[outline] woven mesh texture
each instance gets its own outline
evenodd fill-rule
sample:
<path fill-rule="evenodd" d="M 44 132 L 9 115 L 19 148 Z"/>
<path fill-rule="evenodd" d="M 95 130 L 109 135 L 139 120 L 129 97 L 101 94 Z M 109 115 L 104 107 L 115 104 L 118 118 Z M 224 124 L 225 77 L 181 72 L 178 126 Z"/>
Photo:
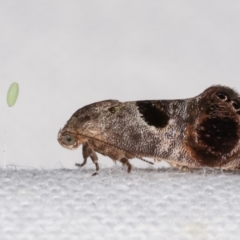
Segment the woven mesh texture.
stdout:
<path fill-rule="evenodd" d="M 239 239 L 240 215 L 240 188 L 239 173 L 226 172 L 207 170 L 201 170 L 190 173 L 185 173 L 175 170 L 157 169 L 133 169 L 132 173 L 128 174 L 119 167 L 101 169 L 99 176 L 92 177 L 93 169 L 69 170 L 0 170 L 0 235 L 2 240 L 15 239 L 64 239 L 68 240 L 109 239 L 144 239 L 178 239 L 225 239 Z"/>

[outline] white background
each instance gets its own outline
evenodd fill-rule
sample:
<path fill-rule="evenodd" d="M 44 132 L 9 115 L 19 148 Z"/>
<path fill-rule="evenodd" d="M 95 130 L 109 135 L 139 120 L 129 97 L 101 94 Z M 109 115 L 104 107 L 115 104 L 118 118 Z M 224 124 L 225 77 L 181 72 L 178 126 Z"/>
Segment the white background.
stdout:
<path fill-rule="evenodd" d="M 240 2 L 236 1 L 103 1 L 64 1 L 58 0 L 34 1 L 30 0 L 22 1 L 0 0 L 0 9 L 0 145 L 1 149 L 0 164 L 3 166 L 4 132 L 7 125 L 7 146 L 6 163 L 24 167 L 45 168 L 51 168 L 62 167 L 73 168 L 75 162 L 81 161 L 81 150 L 70 151 L 61 147 L 57 141 L 57 134 L 60 129 L 77 109 L 89 103 L 106 99 L 117 99 L 121 101 L 153 99 L 166 99 L 187 98 L 197 95 L 210 85 L 217 84 L 223 84 L 240 90 L 239 78 L 240 74 Z M 18 101 L 10 110 L 6 103 L 6 96 L 8 88 L 12 82 L 19 82 L 20 90 Z M 101 156 L 99 161 L 103 164 L 112 164 L 110 160 Z M 139 161 L 135 159 L 134 166 L 138 165 Z"/>

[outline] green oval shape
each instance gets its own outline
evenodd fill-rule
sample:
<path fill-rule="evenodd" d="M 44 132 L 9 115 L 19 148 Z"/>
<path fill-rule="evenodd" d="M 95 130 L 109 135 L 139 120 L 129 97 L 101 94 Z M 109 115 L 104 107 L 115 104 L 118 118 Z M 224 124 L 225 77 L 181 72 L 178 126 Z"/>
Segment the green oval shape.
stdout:
<path fill-rule="evenodd" d="M 12 83 L 8 90 L 7 97 L 7 103 L 9 107 L 12 107 L 15 103 L 18 97 L 19 90 L 19 86 L 18 83 L 14 82 L 15 83 Z"/>

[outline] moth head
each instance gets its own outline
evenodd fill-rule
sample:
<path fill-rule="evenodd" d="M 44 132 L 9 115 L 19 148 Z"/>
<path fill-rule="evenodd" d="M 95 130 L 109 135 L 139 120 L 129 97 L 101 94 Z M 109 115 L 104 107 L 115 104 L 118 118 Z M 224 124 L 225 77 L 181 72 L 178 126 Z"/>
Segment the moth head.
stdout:
<path fill-rule="evenodd" d="M 79 142 L 76 134 L 70 131 L 64 130 L 64 131 L 60 129 L 58 135 L 58 141 L 60 144 L 61 145 L 66 148 L 71 150 L 74 149 L 79 148 L 77 147 L 81 144 Z"/>

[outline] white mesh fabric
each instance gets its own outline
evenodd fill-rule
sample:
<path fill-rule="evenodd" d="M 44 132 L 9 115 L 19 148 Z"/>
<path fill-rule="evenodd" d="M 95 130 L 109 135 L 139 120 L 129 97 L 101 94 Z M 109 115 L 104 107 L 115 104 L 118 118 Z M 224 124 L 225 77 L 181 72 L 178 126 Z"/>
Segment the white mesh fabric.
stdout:
<path fill-rule="evenodd" d="M 0 170 L 0 233 L 1 239 L 49 239 L 83 240 L 104 239 L 191 239 L 239 239 L 240 213 L 239 209 L 240 193 L 239 173 L 224 173 L 220 171 L 202 170 L 191 173 L 184 173 L 176 170 L 134 169 L 130 175 L 119 167 L 101 169 L 98 176 L 92 177 L 93 169 L 71 170 Z"/>

